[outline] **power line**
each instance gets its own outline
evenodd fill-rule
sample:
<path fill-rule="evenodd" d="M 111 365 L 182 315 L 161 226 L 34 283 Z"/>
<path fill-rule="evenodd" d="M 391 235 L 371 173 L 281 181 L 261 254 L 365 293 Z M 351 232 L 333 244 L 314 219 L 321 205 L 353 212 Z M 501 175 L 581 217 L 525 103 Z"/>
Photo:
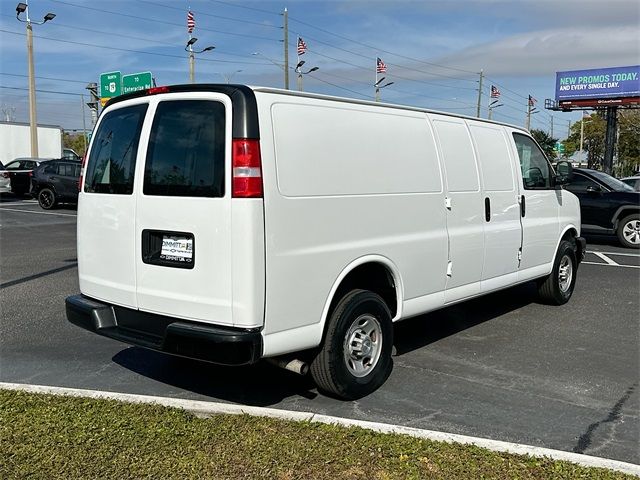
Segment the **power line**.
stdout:
<path fill-rule="evenodd" d="M 282 14 L 265 10 L 253 7 L 249 7 L 247 6 L 234 3 L 227 2 L 219 0 L 208 0 L 214 3 L 216 3 L 237 8 L 239 8 L 254 11 L 271 15 L 276 15 L 280 16 Z"/>
<path fill-rule="evenodd" d="M 302 21 L 293 17 L 289 16 L 289 20 L 296 22 L 342 39 L 374 50 L 377 52 L 382 52 L 419 63 L 446 69 L 477 75 L 479 73 L 467 70 L 429 62 L 402 55 L 367 44 L 356 40 L 321 28 Z M 446 75 L 438 74 L 433 73 L 433 75 L 442 76 L 446 77 Z M 456 78 L 454 77 L 447 77 L 448 78 Z M 467 79 L 463 80 L 472 81 Z"/>
<path fill-rule="evenodd" d="M 56 3 L 62 4 L 76 8 L 81 8 L 90 10 L 134 19 L 137 21 L 142 21 L 153 22 L 167 25 L 176 26 L 183 28 L 185 25 L 137 15 L 134 15 L 111 11 L 72 3 L 59 0 L 49 0 Z M 267 37 L 223 31 L 201 27 L 197 27 L 201 30 L 226 35 L 237 36 L 262 40 L 280 42 L 280 40 Z"/>
<path fill-rule="evenodd" d="M 222 16 L 197 11 L 197 16 L 203 16 L 215 18 L 243 23 L 253 25 L 264 27 L 279 29 L 281 30 L 283 27 L 255 22 L 248 20 Z M 183 8 L 170 6 L 155 2 L 147 0 L 138 0 L 139 3 L 145 3 L 164 8 L 179 11 L 185 13 L 187 11 Z"/>
<path fill-rule="evenodd" d="M 68 40 L 64 40 L 42 36 L 36 36 L 39 38 L 64 43 L 99 48 L 103 49 L 150 55 L 172 58 L 184 59 L 184 56 L 155 52 L 151 52 L 113 47 L 83 42 L 79 42 Z M 207 62 L 252 65 L 267 65 L 267 63 L 261 62 L 235 61 L 215 59 L 201 57 L 197 60 Z M 0 32 L 15 35 L 24 36 L 27 34 L 0 29 Z"/>
<path fill-rule="evenodd" d="M 58 81 L 75 83 L 86 84 L 91 82 L 77 80 L 57 78 L 49 77 L 35 76 L 34 78 L 38 79 Z M 21 74 L 17 74 L 4 72 L 0 72 L 0 75 L 18 77 L 28 78 L 28 75 Z"/>

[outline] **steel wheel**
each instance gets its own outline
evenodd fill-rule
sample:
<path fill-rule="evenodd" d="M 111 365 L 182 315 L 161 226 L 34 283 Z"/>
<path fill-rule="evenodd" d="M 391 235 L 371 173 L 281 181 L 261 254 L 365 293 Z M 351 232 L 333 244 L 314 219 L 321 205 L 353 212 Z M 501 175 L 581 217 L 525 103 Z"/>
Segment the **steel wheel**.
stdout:
<path fill-rule="evenodd" d="M 345 365 L 351 374 L 360 378 L 365 376 L 374 370 L 379 359 L 382 348 L 382 330 L 380 324 L 376 318 L 368 314 L 364 314 L 355 319 L 348 331 L 345 337 L 343 349 Z"/>
<path fill-rule="evenodd" d="M 559 287 L 562 292 L 567 292 L 572 284 L 573 276 L 573 264 L 570 258 L 566 255 L 564 255 L 561 260 L 558 271 L 558 279 Z"/>

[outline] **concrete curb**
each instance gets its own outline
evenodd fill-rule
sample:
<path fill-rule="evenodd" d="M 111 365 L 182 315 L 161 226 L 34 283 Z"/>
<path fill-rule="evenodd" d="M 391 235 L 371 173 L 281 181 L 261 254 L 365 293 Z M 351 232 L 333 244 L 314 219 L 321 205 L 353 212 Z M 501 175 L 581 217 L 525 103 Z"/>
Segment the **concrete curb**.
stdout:
<path fill-rule="evenodd" d="M 0 382 L 0 389 L 14 390 L 27 392 L 99 399 L 109 399 L 132 403 L 150 403 L 183 409 L 200 416 L 208 416 L 218 414 L 243 414 L 287 420 L 315 422 L 348 426 L 355 426 L 382 433 L 391 433 L 408 435 L 413 437 L 450 443 L 471 444 L 494 451 L 548 458 L 565 461 L 588 467 L 596 467 L 609 469 L 640 477 L 640 465 L 570 452 L 488 439 L 381 423 L 342 418 L 312 413 L 211 402 L 142 395 L 80 389 L 22 384 Z"/>

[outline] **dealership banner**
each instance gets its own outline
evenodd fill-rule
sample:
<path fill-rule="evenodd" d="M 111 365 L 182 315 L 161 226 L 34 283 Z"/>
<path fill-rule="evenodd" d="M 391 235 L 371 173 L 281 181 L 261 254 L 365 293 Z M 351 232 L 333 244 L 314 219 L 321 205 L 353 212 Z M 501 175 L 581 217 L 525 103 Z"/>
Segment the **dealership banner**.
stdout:
<path fill-rule="evenodd" d="M 640 96 L 640 65 L 634 66 L 598 69 L 557 72 L 556 77 L 556 101 L 586 99 L 595 99 L 636 97 Z"/>

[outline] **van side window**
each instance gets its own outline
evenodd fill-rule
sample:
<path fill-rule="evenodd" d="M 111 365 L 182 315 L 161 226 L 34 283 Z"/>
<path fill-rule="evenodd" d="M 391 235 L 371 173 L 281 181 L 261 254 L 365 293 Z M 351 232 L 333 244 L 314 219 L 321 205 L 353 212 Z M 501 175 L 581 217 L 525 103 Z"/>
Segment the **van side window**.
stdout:
<path fill-rule="evenodd" d="M 545 156 L 533 139 L 523 134 L 513 133 L 518 153 L 525 189 L 550 189 L 552 186 L 551 181 L 552 175 L 550 165 Z"/>
<path fill-rule="evenodd" d="M 221 102 L 196 100 L 161 101 L 157 108 L 151 131 L 145 167 L 143 191 L 145 195 L 202 197 L 224 197 L 225 163 L 225 107 Z"/>
<path fill-rule="evenodd" d="M 85 192 L 95 193 L 125 194 L 130 195 L 133 191 L 136 158 L 141 129 L 148 104 L 141 104 L 114 110 L 106 114 L 97 130 L 93 141 L 88 163 L 85 184 Z"/>

